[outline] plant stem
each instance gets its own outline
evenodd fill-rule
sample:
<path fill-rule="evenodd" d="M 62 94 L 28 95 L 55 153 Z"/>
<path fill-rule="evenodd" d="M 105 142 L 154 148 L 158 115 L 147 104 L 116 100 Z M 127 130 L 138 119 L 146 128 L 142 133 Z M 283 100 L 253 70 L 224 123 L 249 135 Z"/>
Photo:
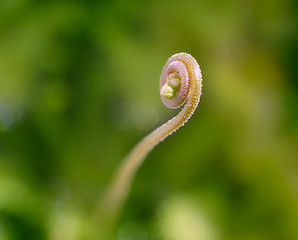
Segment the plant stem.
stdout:
<path fill-rule="evenodd" d="M 117 170 L 103 198 L 98 204 L 96 214 L 96 222 L 106 230 L 102 231 L 110 231 L 106 229 L 111 229 L 119 213 L 125 202 L 130 190 L 133 179 L 137 171 L 150 151 L 160 142 L 183 125 L 191 116 L 195 110 L 199 102 L 201 93 L 202 83 L 202 78 L 199 66 L 194 58 L 188 54 L 184 53 L 180 53 L 172 56 L 168 61 L 163 69 L 163 73 L 166 71 L 168 66 L 174 61 L 179 61 L 184 64 L 188 73 L 190 84 L 190 88 L 187 101 L 183 109 L 178 114 L 178 115 L 161 126 L 145 137 L 141 142 L 137 144 L 123 161 Z"/>

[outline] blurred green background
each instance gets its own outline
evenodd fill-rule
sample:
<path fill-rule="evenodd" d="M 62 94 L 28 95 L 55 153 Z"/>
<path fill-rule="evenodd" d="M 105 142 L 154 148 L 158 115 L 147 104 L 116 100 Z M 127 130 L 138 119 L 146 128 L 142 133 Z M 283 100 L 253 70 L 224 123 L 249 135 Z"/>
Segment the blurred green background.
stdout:
<path fill-rule="evenodd" d="M 78 1 L 0 0 L 0 240 L 73 240 L 96 239 L 95 235 L 88 238 L 88 227 L 91 223 L 90 216 L 119 162 L 141 138 L 176 114 L 180 110 L 169 110 L 162 104 L 159 94 L 159 78 L 163 65 L 172 54 L 184 51 L 193 55 L 201 66 L 204 82 L 201 102 L 196 112 L 186 125 L 155 148 L 149 155 L 137 175 L 131 193 L 114 230 L 116 240 L 298 240 L 298 5 L 296 0 L 259 0 L 143 1 Z"/>

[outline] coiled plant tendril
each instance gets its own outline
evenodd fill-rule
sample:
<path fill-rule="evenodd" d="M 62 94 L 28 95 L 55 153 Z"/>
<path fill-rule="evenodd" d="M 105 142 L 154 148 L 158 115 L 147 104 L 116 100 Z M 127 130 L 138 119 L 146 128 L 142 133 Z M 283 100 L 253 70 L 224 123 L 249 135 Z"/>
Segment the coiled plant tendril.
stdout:
<path fill-rule="evenodd" d="M 100 202 L 98 210 L 98 214 L 102 220 L 101 222 L 113 222 L 121 209 L 126 199 L 130 189 L 132 181 L 136 172 L 149 152 L 159 143 L 182 126 L 192 115 L 198 105 L 200 99 L 202 86 L 202 77 L 200 68 L 196 60 L 190 55 L 186 53 L 177 53 L 168 59 L 163 69 L 160 79 L 160 92 L 163 103 L 170 108 L 179 108 L 186 102 L 184 108 L 173 118 L 152 132 L 136 145 L 124 160 L 117 170 L 112 182 L 103 198 Z"/>

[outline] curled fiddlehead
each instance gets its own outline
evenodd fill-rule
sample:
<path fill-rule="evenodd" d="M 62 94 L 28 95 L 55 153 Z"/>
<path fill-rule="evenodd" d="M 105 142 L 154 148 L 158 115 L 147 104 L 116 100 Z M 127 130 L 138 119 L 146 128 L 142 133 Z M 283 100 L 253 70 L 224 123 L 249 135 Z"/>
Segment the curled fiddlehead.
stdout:
<path fill-rule="evenodd" d="M 200 67 L 194 58 L 190 55 L 186 53 L 177 53 L 168 59 L 163 69 L 160 80 L 160 92 L 163 103 L 170 108 L 178 108 L 186 102 L 184 108 L 173 118 L 158 128 L 148 135 L 140 142 L 135 146 L 119 167 L 107 192 L 99 206 L 98 213 L 99 214 L 104 217 L 104 222 L 113 221 L 123 204 L 129 191 L 134 175 L 148 153 L 160 142 L 183 125 L 191 116 L 195 110 L 200 100 L 202 85 L 202 77 Z"/>

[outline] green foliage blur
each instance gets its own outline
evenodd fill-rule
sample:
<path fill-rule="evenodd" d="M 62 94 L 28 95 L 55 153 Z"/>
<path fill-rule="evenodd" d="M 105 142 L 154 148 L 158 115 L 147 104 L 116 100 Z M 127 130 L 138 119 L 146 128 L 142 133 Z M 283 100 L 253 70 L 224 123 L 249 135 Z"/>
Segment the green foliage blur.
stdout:
<path fill-rule="evenodd" d="M 201 67 L 204 81 L 203 94 L 198 109 L 186 125 L 155 148 L 149 155 L 137 175 L 127 202 L 114 229 L 114 240 L 298 240 L 298 24 L 298 5 L 296 0 L 252 0 L 242 1 L 230 0 L 138 1 L 134 0 L 76 1 L 0 0 L 0 240 L 82 240 L 99 239 L 87 231 L 93 223 L 91 216 L 114 171 L 123 158 L 141 138 L 176 114 L 180 110 L 169 110 L 162 104 L 159 94 L 159 78 L 163 65 L 172 54 L 184 51 L 194 55 Z"/>

